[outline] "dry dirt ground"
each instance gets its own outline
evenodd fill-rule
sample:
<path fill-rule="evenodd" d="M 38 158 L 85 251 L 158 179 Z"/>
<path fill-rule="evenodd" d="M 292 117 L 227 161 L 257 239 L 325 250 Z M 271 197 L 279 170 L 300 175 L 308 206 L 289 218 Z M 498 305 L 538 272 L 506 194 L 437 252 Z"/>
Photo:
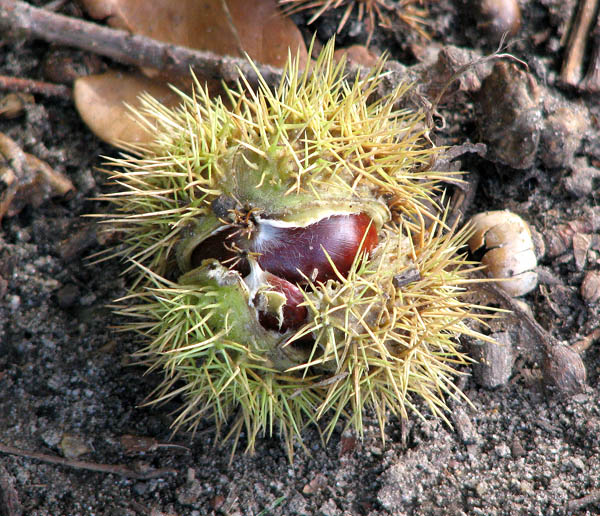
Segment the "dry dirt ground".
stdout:
<path fill-rule="evenodd" d="M 161 477 L 144 479 L 62 465 L 11 454 L 0 454 L 0 514 L 40 516 L 81 515 L 205 515 L 210 514 L 271 515 L 413 515 L 446 514 L 515 515 L 600 514 L 600 344 L 594 344 L 582 353 L 588 376 L 586 392 L 567 399 L 550 394 L 541 384 L 540 343 L 520 330 L 519 351 L 510 381 L 495 389 L 484 389 L 468 376 L 463 387 L 473 406 L 454 404 L 453 429 L 436 420 L 410 420 L 404 429 L 397 419 L 388 423 L 386 443 L 381 444 L 375 420 L 369 418 L 364 441 L 336 432 L 325 448 L 314 429 L 305 433 L 311 456 L 298 449 L 292 466 L 278 437 L 259 439 L 254 457 L 237 452 L 230 465 L 228 450 L 213 446 L 214 429 L 207 424 L 195 437 L 180 433 L 170 440 L 170 407 L 150 408 L 138 407 L 159 379 L 130 364 L 129 354 L 141 346 L 136 337 L 110 329 L 117 322 L 107 305 L 126 291 L 119 263 L 88 264 L 85 257 L 102 248 L 81 215 L 106 209 L 91 199 L 104 189 L 100 156 L 117 152 L 94 137 L 79 118 L 71 102 L 38 96 L 18 119 L 0 119 L 0 129 L 28 151 L 71 177 L 77 192 L 68 199 L 54 199 L 2 220 L 0 231 L 0 444 L 59 457 L 83 452 L 77 459 L 92 464 L 121 465 L 142 475 L 150 468 L 169 468 Z M 563 48 L 561 42 L 576 2 L 535 0 L 522 2 L 522 26 L 510 51 L 529 66 L 531 77 L 558 102 L 581 108 L 587 127 L 554 132 L 560 143 L 571 137 L 574 149 L 557 165 L 539 149 L 528 168 L 519 170 L 498 162 L 491 148 L 486 156 L 471 155 L 461 168 L 481 177 L 469 212 L 508 208 L 522 215 L 542 237 L 547 251 L 540 257 L 544 282 L 524 298 L 538 322 L 557 338 L 572 345 L 599 327 L 599 303 L 584 299 L 579 291 L 586 272 L 600 269 L 600 193 L 592 178 L 600 160 L 597 95 L 558 84 Z M 431 5 L 428 30 L 435 45 L 451 44 L 487 54 L 494 50 L 469 3 L 439 1 Z M 485 133 L 485 117 L 478 111 L 476 95 L 466 92 L 442 111 L 448 123 L 439 134 L 441 142 L 479 141 Z M 5 42 L 0 34 L 0 74 L 43 80 L 43 62 L 51 46 L 39 41 Z M 392 59 L 411 65 L 426 53 L 413 35 L 400 27 L 393 31 L 377 30 L 372 46 L 388 50 Z M 365 40 L 364 25 L 350 23 L 338 40 L 342 45 Z M 125 434 L 149 438 L 138 453 L 128 453 L 121 440 Z M 332 34 L 338 12 L 316 24 L 321 41 Z M 540 113 L 543 124 L 553 109 L 544 107 Z M 504 101 L 496 106 L 500 118 Z"/>

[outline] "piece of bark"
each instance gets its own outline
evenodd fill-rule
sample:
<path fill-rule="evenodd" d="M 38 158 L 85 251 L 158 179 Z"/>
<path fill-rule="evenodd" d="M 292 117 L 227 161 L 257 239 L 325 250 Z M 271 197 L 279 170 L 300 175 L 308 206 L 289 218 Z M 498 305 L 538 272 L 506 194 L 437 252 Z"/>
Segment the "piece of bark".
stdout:
<path fill-rule="evenodd" d="M 474 380 L 479 385 L 488 388 L 495 388 L 507 383 L 511 376 L 515 358 L 511 338 L 508 332 L 499 332 L 492 335 L 496 343 L 485 341 L 481 341 L 471 342 L 469 346 L 471 356 L 476 362 L 472 367 Z"/>

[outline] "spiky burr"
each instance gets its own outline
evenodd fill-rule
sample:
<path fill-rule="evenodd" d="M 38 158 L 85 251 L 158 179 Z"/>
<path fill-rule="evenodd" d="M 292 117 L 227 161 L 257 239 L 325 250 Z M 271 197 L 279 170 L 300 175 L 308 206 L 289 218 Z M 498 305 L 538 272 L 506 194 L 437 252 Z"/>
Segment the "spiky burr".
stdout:
<path fill-rule="evenodd" d="M 471 264 L 461 251 L 469 232 L 448 229 L 440 197 L 440 182 L 450 174 L 430 169 L 438 149 L 430 145 L 423 114 L 394 108 L 409 86 L 401 85 L 388 96 L 374 100 L 383 75 L 383 62 L 366 76 L 348 76 L 343 62 L 334 63 L 332 42 L 326 46 L 311 69 L 302 72 L 291 58 L 280 84 L 273 89 L 263 81 L 257 91 L 244 82 L 215 99 L 198 82 L 192 96 L 181 94 L 182 105 L 173 111 L 146 96 L 140 118 L 157 136 L 152 144 L 130 150 L 130 154 L 112 161 L 112 177 L 120 189 L 104 197 L 117 207 L 107 222 L 124 233 L 124 242 L 112 253 L 125 259 L 136 276 L 120 313 L 133 318 L 126 328 L 141 332 L 148 343 L 137 355 L 153 370 L 163 371 L 164 379 L 153 400 L 160 401 L 182 396 L 183 405 L 173 425 L 196 427 L 203 416 L 213 416 L 218 429 L 230 421 L 235 442 L 244 428 L 250 451 L 258 436 L 280 430 L 290 454 L 305 425 L 326 420 L 328 436 L 341 418 L 362 434 L 364 410 L 374 409 L 383 430 L 389 412 L 405 418 L 410 410 L 419 412 L 421 398 L 435 415 L 444 417 L 444 394 L 457 395 L 453 381 L 458 366 L 469 361 L 460 350 L 459 335 L 476 333 L 467 322 L 482 319 L 478 308 L 463 300 Z"/>

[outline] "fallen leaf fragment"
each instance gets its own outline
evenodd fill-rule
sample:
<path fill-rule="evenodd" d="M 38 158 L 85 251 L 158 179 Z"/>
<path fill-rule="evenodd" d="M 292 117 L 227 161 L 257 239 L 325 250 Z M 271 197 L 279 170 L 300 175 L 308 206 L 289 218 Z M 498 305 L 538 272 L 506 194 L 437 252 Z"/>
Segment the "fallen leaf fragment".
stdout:
<path fill-rule="evenodd" d="M 583 299 L 588 303 L 595 303 L 600 301 L 600 271 L 595 270 L 587 271 L 580 288 L 580 292 Z"/>
<path fill-rule="evenodd" d="M 131 144 L 137 144 L 147 142 L 153 137 L 152 133 L 136 121 L 127 105 L 135 109 L 141 107 L 138 96 L 143 92 L 147 92 L 166 106 L 173 107 L 179 103 L 179 97 L 167 84 L 150 79 L 140 74 L 126 74 L 114 71 L 98 75 L 93 75 L 80 78 L 75 81 L 73 93 L 75 104 L 84 122 L 100 139 L 117 146 L 121 145 L 125 142 Z"/>
<path fill-rule="evenodd" d="M 106 20 L 109 25 L 158 40 L 200 50 L 208 50 L 221 55 L 242 56 L 246 54 L 255 62 L 281 67 L 287 62 L 288 53 L 298 56 L 303 66 L 307 60 L 307 50 L 300 32 L 293 22 L 278 9 L 276 0 L 183 0 L 179 2 L 160 0 L 151 3 L 134 0 L 83 0 L 84 7 L 93 18 Z M 184 91 L 191 89 L 191 77 L 167 76 L 156 70 L 142 69 L 144 75 L 112 72 L 77 79 L 74 89 L 75 104 L 83 120 L 99 138 L 114 145 L 150 143 L 153 134 L 133 120 L 125 104 L 139 108 L 138 94 L 147 92 L 171 108 L 178 103 L 178 96 L 166 85 L 168 81 Z M 200 82 L 204 83 L 205 79 L 196 71 Z"/>
<path fill-rule="evenodd" d="M 75 189 L 69 178 L 65 175 L 55 170 L 45 162 L 34 156 L 24 152 L 14 140 L 0 132 L 0 182 L 4 184 L 4 188 L 0 198 L 0 221 L 5 215 L 12 216 L 18 214 L 27 204 L 37 208 L 50 198 L 57 196 L 63 196 Z"/>
<path fill-rule="evenodd" d="M 222 55 L 243 56 L 246 52 L 254 61 L 280 67 L 286 63 L 289 48 L 293 55 L 299 52 L 306 59 L 306 49 L 301 33 L 294 23 L 278 9 L 278 0 L 182 0 L 175 2 L 168 0 L 157 0 L 153 2 L 140 2 L 136 0 L 83 0 L 84 7 L 93 18 L 106 19 L 109 25 L 158 40 L 198 49 L 209 50 Z"/>
<path fill-rule="evenodd" d="M 313 494 L 317 493 L 321 490 L 327 486 L 327 478 L 321 473 L 317 473 L 312 479 L 312 480 L 303 487 L 302 492 L 305 494 Z"/>
<path fill-rule="evenodd" d="M 334 60 L 339 61 L 344 55 L 350 63 L 367 67 L 372 67 L 376 65 L 379 59 L 377 55 L 368 49 L 365 45 L 352 45 L 348 47 L 339 49 L 334 52 Z"/>

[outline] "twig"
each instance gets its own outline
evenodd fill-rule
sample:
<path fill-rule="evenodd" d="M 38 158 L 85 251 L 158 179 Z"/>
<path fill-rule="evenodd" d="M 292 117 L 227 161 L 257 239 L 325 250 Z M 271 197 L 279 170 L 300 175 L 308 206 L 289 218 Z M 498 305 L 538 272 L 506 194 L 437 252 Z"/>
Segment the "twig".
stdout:
<path fill-rule="evenodd" d="M 524 310 L 519 303 L 496 284 L 492 282 L 482 282 L 478 287 L 490 294 L 507 307 L 521 323 L 523 323 L 527 329 L 533 336 L 537 337 L 542 344 L 545 352 L 547 352 L 558 344 L 557 340 Z"/>
<path fill-rule="evenodd" d="M 5 76 L 0 76 L 0 89 L 2 90 L 17 91 L 45 95 L 43 96 L 59 97 L 71 101 L 72 95 L 71 89 L 66 86 L 62 85 L 28 79 Z"/>
<path fill-rule="evenodd" d="M 99 464 L 80 460 L 68 459 L 42 453 L 23 450 L 9 445 L 0 444 L 0 452 L 38 460 L 49 463 L 80 469 L 104 473 L 120 475 L 125 477 L 143 480 L 157 478 L 169 475 L 177 475 L 177 470 L 170 468 L 150 469 L 146 471 L 136 471 L 131 469 L 124 465 Z"/>
<path fill-rule="evenodd" d="M 18 494 L 13 485 L 14 480 L 1 463 L 0 466 L 0 513 L 4 516 L 22 516 L 22 509 L 18 495 Z"/>
<path fill-rule="evenodd" d="M 18 0 L 0 0 L 0 33 L 5 32 L 13 34 L 17 37 L 24 35 L 41 39 L 48 42 L 74 47 L 112 58 L 120 63 L 157 69 L 171 75 L 189 76 L 190 67 L 204 78 L 222 79 L 228 82 L 235 82 L 240 76 L 238 69 L 244 74 L 252 85 L 257 84 L 258 78 L 255 70 L 246 59 L 227 56 L 220 56 L 208 51 L 193 50 L 189 48 L 162 42 L 140 35 L 133 35 L 127 31 L 114 29 L 40 9 Z M 281 76 L 282 70 L 266 65 L 256 66 L 267 83 L 277 83 Z"/>
<path fill-rule="evenodd" d="M 594 342 L 600 339 L 600 328 L 597 328 L 589 334 L 585 336 L 580 340 L 571 345 L 571 349 L 576 352 L 580 354 L 587 350 Z"/>
<path fill-rule="evenodd" d="M 569 501 L 567 505 L 567 510 L 569 513 L 577 511 L 590 504 L 600 502 L 600 489 L 595 489 L 597 490 L 592 490 L 589 494 L 581 498 Z"/>
<path fill-rule="evenodd" d="M 564 59 L 560 74 L 560 78 L 563 83 L 573 86 L 577 86 L 581 80 L 582 68 L 582 63 L 584 56 L 586 44 L 591 25 L 597 12 L 598 0 L 579 0 L 577 11 L 568 41 Z"/>
<path fill-rule="evenodd" d="M 580 85 L 581 88 L 592 93 L 596 93 L 600 91 L 600 12 L 597 16 L 595 26 L 591 33 L 591 43 L 592 47 L 590 60 L 586 74 Z"/>
<path fill-rule="evenodd" d="M 44 4 L 43 8 L 48 11 L 52 11 L 54 12 L 60 9 L 65 4 L 67 0 L 54 0 L 50 2 L 45 4 Z"/>
<path fill-rule="evenodd" d="M 570 347 L 561 343 L 547 331 L 536 321 L 512 298 L 494 283 L 484 282 L 478 287 L 496 298 L 512 311 L 515 317 L 542 344 L 541 349 L 543 355 L 542 370 L 544 384 L 552 390 L 556 391 L 563 395 L 568 396 L 579 394 L 585 391 L 586 385 L 586 369 L 578 352 Z"/>

